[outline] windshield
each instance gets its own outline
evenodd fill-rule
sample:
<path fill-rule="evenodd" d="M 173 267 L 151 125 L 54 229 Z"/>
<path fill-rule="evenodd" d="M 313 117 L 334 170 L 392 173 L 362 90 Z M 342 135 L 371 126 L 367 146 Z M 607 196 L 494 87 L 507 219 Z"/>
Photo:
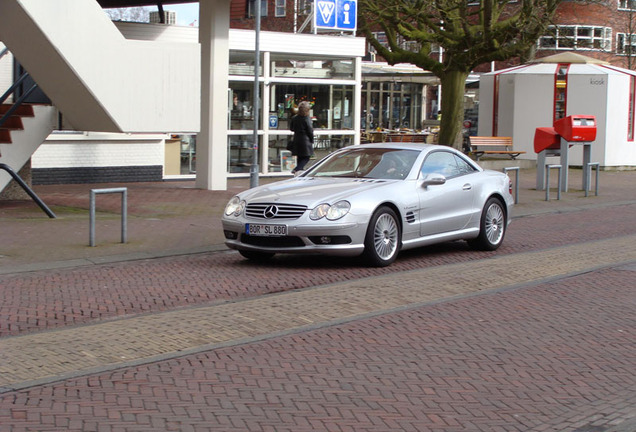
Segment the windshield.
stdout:
<path fill-rule="evenodd" d="M 334 155 L 310 171 L 308 175 L 316 177 L 346 177 L 376 179 L 403 179 L 408 175 L 420 151 L 415 150 L 372 148 L 358 148 Z"/>

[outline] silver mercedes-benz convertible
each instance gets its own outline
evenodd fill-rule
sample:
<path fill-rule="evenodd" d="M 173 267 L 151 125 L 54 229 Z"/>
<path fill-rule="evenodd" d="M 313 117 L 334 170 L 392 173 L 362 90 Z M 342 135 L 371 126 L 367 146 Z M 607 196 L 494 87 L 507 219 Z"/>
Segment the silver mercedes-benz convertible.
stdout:
<path fill-rule="evenodd" d="M 501 245 L 509 222 L 513 201 L 510 178 L 504 173 L 483 169 L 462 153 L 446 146 L 400 143 L 381 143 L 346 147 L 327 156 L 297 177 L 249 189 L 233 197 L 226 206 L 222 221 L 227 246 L 249 259 L 264 260 L 278 253 L 296 254 L 309 253 L 342 256 L 363 256 L 372 266 L 387 266 L 393 262 L 400 251 L 441 242 L 465 240 L 475 249 L 494 250 Z"/>

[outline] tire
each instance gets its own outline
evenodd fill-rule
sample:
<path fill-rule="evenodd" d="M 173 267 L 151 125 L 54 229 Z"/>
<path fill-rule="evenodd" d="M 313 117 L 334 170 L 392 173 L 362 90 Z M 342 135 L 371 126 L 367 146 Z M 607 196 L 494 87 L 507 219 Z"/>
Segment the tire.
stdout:
<path fill-rule="evenodd" d="M 377 267 L 384 267 L 390 265 L 396 259 L 401 247 L 401 229 L 397 215 L 391 208 L 384 206 L 377 209 L 372 216 L 368 225 L 364 244 L 365 246 L 363 254 L 366 261 L 371 265 Z"/>
<path fill-rule="evenodd" d="M 505 209 L 501 201 L 496 198 L 490 198 L 486 203 L 482 212 L 480 222 L 480 232 L 478 237 L 469 241 L 469 245 L 477 250 L 492 251 L 496 250 L 501 244 L 505 235 L 507 224 L 507 217 Z"/>
<path fill-rule="evenodd" d="M 274 253 L 262 252 L 255 251 L 239 250 L 239 252 L 243 257 L 253 261 L 264 261 L 268 260 L 274 256 Z"/>

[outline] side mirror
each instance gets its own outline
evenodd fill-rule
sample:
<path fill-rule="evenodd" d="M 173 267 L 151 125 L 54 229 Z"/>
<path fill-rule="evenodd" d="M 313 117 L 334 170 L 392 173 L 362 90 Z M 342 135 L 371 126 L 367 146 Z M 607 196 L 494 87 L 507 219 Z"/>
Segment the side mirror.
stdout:
<path fill-rule="evenodd" d="M 442 185 L 446 183 L 446 178 L 444 175 L 437 173 L 433 173 L 425 176 L 422 185 L 423 188 L 427 188 L 428 186 L 435 185 Z"/>

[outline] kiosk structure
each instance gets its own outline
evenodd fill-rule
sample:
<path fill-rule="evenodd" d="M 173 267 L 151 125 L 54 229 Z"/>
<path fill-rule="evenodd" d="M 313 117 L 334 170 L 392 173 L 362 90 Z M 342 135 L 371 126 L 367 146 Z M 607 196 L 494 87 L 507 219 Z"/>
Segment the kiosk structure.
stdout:
<path fill-rule="evenodd" d="M 593 116 L 596 120 L 596 137 L 591 141 L 570 141 L 568 145 L 569 151 L 562 154 L 572 166 L 579 166 L 584 158 L 583 152 L 590 150 L 590 159 L 598 162 L 603 169 L 622 169 L 636 166 L 636 108 L 636 71 L 615 67 L 601 61 L 572 53 L 565 53 L 539 59 L 535 62 L 485 74 L 480 77 L 480 92 L 478 136 L 512 136 L 516 150 L 525 151 L 518 159 L 539 159 L 539 152 L 535 152 L 533 147 L 536 128 L 555 127 L 558 120 L 568 117 Z M 549 158 L 551 153 L 542 154 Z"/>

